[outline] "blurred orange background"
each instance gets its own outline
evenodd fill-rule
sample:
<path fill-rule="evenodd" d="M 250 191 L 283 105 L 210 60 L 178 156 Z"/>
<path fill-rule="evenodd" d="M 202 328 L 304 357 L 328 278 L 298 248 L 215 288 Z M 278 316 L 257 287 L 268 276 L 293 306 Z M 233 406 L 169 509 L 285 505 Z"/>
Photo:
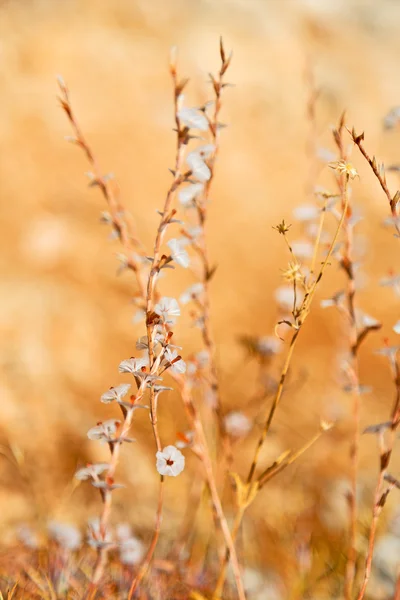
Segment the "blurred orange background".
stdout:
<path fill-rule="evenodd" d="M 8 1 L 0 1 L 0 170 L 1 260 L 0 329 L 1 411 L 0 501 L 3 539 L 11 539 L 16 526 L 42 516 L 82 522 L 99 510 L 98 492 L 87 487 L 71 492 L 71 482 L 77 464 L 106 458 L 108 452 L 86 439 L 86 431 L 99 420 L 116 415 L 116 407 L 99 404 L 100 395 L 109 387 L 125 380 L 118 373 L 118 362 L 134 354 L 136 338 L 144 334 L 142 325 L 132 323 L 134 286 L 128 272 L 116 277 L 118 245 L 98 218 L 105 207 L 97 189 L 88 189 L 85 156 L 63 139 L 72 132 L 57 102 L 56 74 L 62 74 L 69 87 L 76 115 L 104 171 L 116 174 L 123 200 L 133 215 L 142 238 L 150 252 L 174 158 L 173 101 L 168 69 L 169 48 L 178 45 L 180 74 L 191 78 L 186 104 L 196 105 L 211 97 L 207 74 L 217 69 L 219 35 L 234 55 L 229 77 L 236 87 L 226 90 L 222 118 L 229 127 L 223 130 L 208 230 L 211 258 L 219 266 L 212 284 L 213 325 L 217 342 L 224 411 L 240 409 L 246 402 L 242 390 L 256 390 L 256 365 L 246 360 L 238 335 L 271 335 L 278 315 L 274 295 L 289 257 L 282 240 L 271 227 L 283 219 L 292 224 L 291 240 L 303 239 L 303 228 L 292 219 L 293 207 L 310 202 L 309 186 L 313 165 L 307 151 L 311 128 L 305 112 L 311 91 L 304 73 L 310 64 L 320 93 L 317 105 L 318 146 L 334 151 L 330 130 L 345 109 L 347 125 L 366 132 L 365 146 L 388 164 L 398 161 L 399 130 L 384 131 L 382 121 L 387 111 L 400 102 L 399 39 L 400 3 L 388 0 L 222 0 Z M 334 263 L 325 278 L 296 352 L 291 383 L 279 409 L 272 438 L 264 450 L 263 461 L 266 465 L 288 447 L 300 447 L 317 428 L 320 416 L 339 417 L 338 426 L 292 468 L 268 487 L 252 506 L 244 528 L 250 538 L 254 527 L 266 533 L 264 543 L 276 538 L 281 526 L 326 497 L 327 491 L 348 477 L 350 398 L 340 390 L 338 357 L 346 344 L 340 316 L 332 309 L 322 310 L 318 303 L 344 285 L 343 276 Z M 381 223 L 389 212 L 387 201 L 356 148 L 351 157 L 361 177 L 353 183 L 353 198 L 365 217 L 358 229 L 367 247 L 364 259 L 365 285 L 357 295 L 359 307 L 383 322 L 383 330 L 369 337 L 361 353 L 361 382 L 373 386 L 372 394 L 363 396 L 362 426 L 388 418 L 394 390 L 387 361 L 372 354 L 386 335 L 396 344 L 392 327 L 399 317 L 398 301 L 392 289 L 379 287 L 379 279 L 399 267 L 398 241 Z M 134 433 L 138 443 L 124 449 L 119 478 L 129 485 L 119 495 L 114 518 L 130 519 L 145 529 L 152 526 L 157 482 L 152 434 L 146 415 L 139 415 Z M 190 481 L 189 471 L 177 481 L 168 482 L 164 535 L 168 537 L 180 521 Z M 177 431 L 188 428 L 179 398 L 171 394 L 160 405 L 160 428 L 165 444 L 174 443 Z M 363 438 L 360 480 L 365 487 L 367 509 L 379 464 L 374 438 Z M 189 310 L 184 310 L 176 332 L 186 356 L 202 347 L 199 332 L 190 327 Z M 179 269 L 160 283 L 162 293 L 177 297 L 193 279 Z M 237 471 L 246 473 L 259 429 L 237 448 Z M 321 161 L 319 183 L 334 188 L 331 171 Z M 393 193 L 398 187 L 397 174 L 388 173 L 388 184 Z M 20 473 L 7 458 L 13 453 L 20 459 Z M 281 356 L 272 371 L 277 375 Z"/>

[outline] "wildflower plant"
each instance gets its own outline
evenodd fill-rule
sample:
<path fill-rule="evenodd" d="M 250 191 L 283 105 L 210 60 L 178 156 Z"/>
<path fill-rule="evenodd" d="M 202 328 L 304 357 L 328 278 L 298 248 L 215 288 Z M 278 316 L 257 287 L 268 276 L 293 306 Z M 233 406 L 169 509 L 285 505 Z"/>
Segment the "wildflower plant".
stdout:
<path fill-rule="evenodd" d="M 117 372 L 130 378 L 129 383 L 114 382 L 100 397 L 101 402 L 115 409 L 115 416 L 92 424 L 86 435 L 92 444 L 102 444 L 109 454 L 103 462 L 83 464 L 75 472 L 76 481 L 88 483 L 98 490 L 101 506 L 98 516 L 88 523 L 87 542 L 94 550 L 95 560 L 87 576 L 89 584 L 80 588 L 84 598 L 113 597 L 106 584 L 110 566 L 118 559 L 122 566 L 119 592 L 129 600 L 140 597 L 159 542 L 163 519 L 165 489 L 171 478 L 184 477 L 187 459 L 191 454 L 197 466 L 190 501 L 184 512 L 183 526 L 162 568 L 176 570 L 168 561 L 177 558 L 181 575 L 193 600 L 228 598 L 228 564 L 232 569 L 236 598 L 247 600 L 237 540 L 248 509 L 269 482 L 297 461 L 335 425 L 322 417 L 313 434 L 298 447 L 284 450 L 267 465 L 261 463 L 261 453 L 269 437 L 288 381 L 294 353 L 322 281 L 335 261 L 344 275 L 343 287 L 321 303 L 322 307 L 337 310 L 346 325 L 346 352 L 341 364 L 343 387 L 352 397 L 351 484 L 348 496 L 351 517 L 342 587 L 346 600 L 352 599 L 357 586 L 357 600 L 364 598 L 371 570 L 377 522 L 390 491 L 400 488 L 399 480 L 388 471 L 400 418 L 400 371 L 397 345 L 386 344 L 379 352 L 389 363 L 395 387 L 395 401 L 388 421 L 367 427 L 363 433 L 377 437 L 380 460 L 380 468 L 374 499 L 364 570 L 360 570 L 360 556 L 357 548 L 358 520 L 356 496 L 359 464 L 361 395 L 366 387 L 360 382 L 359 349 L 369 334 L 380 329 L 382 324 L 359 309 L 357 279 L 359 268 L 354 229 L 362 222 L 353 201 L 352 188 L 360 179 L 345 142 L 351 140 L 369 164 L 390 204 L 390 223 L 399 238 L 399 192 L 389 192 L 384 169 L 364 148 L 364 137 L 346 129 L 344 114 L 333 132 L 336 153 L 318 147 L 315 117 L 318 92 L 312 87 L 307 112 L 310 124 L 309 154 L 311 161 L 327 162 L 333 179 L 334 190 L 313 187 L 319 170 L 312 162 L 308 203 L 294 209 L 293 216 L 303 230 L 302 239 L 293 239 L 295 229 L 285 216 L 274 228 L 285 246 L 288 260 L 281 268 L 282 285 L 274 292 L 280 315 L 271 335 L 241 336 L 240 341 L 250 360 L 255 359 L 259 366 L 261 392 L 251 397 L 246 384 L 241 406 L 227 411 L 223 404 L 216 344 L 211 322 L 210 286 L 218 271 L 208 252 L 207 233 L 209 210 L 224 124 L 220 119 L 232 55 L 227 54 L 221 38 L 219 49 L 220 64 L 217 73 L 208 75 L 212 98 L 199 106 L 186 106 L 184 94 L 189 80 L 178 75 L 176 50 L 172 49 L 169 66 L 173 92 L 175 151 L 170 184 L 166 190 L 151 250 L 145 247 L 137 233 L 132 217 L 121 202 L 113 174 L 104 174 L 77 120 L 65 82 L 59 77 L 60 102 L 74 134 L 67 140 L 82 150 L 89 164 L 89 186 L 99 189 L 106 203 L 101 220 L 121 246 L 117 269 L 131 272 L 134 282 L 135 323 L 142 327 L 131 356 L 120 360 Z M 112 513 L 116 495 L 124 485 L 118 481 L 121 454 L 134 449 L 137 411 L 147 412 L 152 428 L 154 474 L 158 479 L 157 506 L 150 540 L 147 545 L 134 534 L 129 524 L 114 526 Z M 191 530 L 197 508 L 210 503 L 214 520 L 216 566 L 210 575 L 196 575 L 184 558 L 190 553 Z M 189 425 L 172 440 L 159 428 L 158 409 L 160 396 L 173 390 L 179 393 Z M 82 543 L 79 531 L 54 521 L 49 524 L 49 536 L 63 551 L 63 566 L 72 552 L 79 553 Z M 192 323 L 201 333 L 201 346 L 190 356 L 179 344 L 175 330 L 183 311 L 188 311 Z M 167 295 L 160 294 L 158 280 L 172 269 L 183 269 L 194 275 L 189 287 L 176 298 L 166 282 Z M 305 581 L 313 560 L 309 541 L 302 540 L 296 547 L 301 589 L 307 598 Z M 234 466 L 234 449 L 244 441 L 253 444 L 253 434 L 257 436 L 245 477 Z M 391 272 L 380 284 L 400 290 L 399 277 Z M 227 518 L 225 502 L 229 493 L 234 505 L 230 524 Z M 271 363 L 280 370 L 276 380 L 270 375 Z M 386 127 L 399 117 L 394 111 Z M 400 327 L 397 322 L 392 330 L 399 335 Z"/>
<path fill-rule="evenodd" d="M 170 71 L 173 83 L 176 142 L 176 153 L 171 184 L 167 192 L 156 235 L 152 256 L 148 255 L 132 230 L 131 220 L 116 195 L 109 176 L 102 175 L 96 160 L 78 124 L 70 102 L 69 92 L 63 80 L 59 79 L 61 93 L 60 101 L 74 131 L 74 137 L 68 139 L 84 150 L 93 170 L 89 175 L 91 186 L 99 186 L 110 210 L 105 214 L 104 221 L 111 226 L 113 235 L 121 240 L 124 251 L 120 264 L 134 273 L 138 289 L 136 297 L 138 309 L 145 315 L 146 335 L 139 338 L 137 345 L 138 351 L 145 351 L 145 355 L 122 360 L 118 371 L 132 375 L 136 390 L 125 400 L 132 384 L 112 386 L 100 399 L 105 403 L 116 402 L 122 411 L 123 420 L 111 419 L 92 427 L 88 433 L 89 439 L 106 442 L 110 450 L 110 461 L 106 465 L 88 466 L 77 471 L 78 478 L 91 480 L 92 484 L 100 490 L 103 507 L 96 533 L 92 537 L 98 556 L 91 580 L 90 595 L 94 595 L 104 572 L 108 553 L 113 544 L 108 541 L 113 492 L 120 486 L 114 479 L 123 443 L 133 441 L 128 435 L 133 423 L 136 407 L 149 409 L 156 449 L 156 467 L 160 475 L 159 496 L 153 538 L 129 589 L 129 598 L 133 597 L 150 564 L 158 539 L 162 520 L 164 476 L 178 476 L 184 468 L 185 460 L 180 450 L 171 444 L 163 448 L 158 427 L 157 408 L 159 394 L 171 388 L 162 385 L 164 372 L 168 371 L 179 383 L 184 403 L 198 437 L 199 455 L 203 461 L 215 511 L 231 554 L 239 597 L 244 599 L 244 591 L 232 538 L 222 508 L 202 427 L 191 397 L 189 380 L 183 379 L 187 366 L 172 341 L 174 324 L 180 315 L 180 308 L 176 298 L 158 296 L 157 281 L 162 270 L 176 265 L 186 268 L 190 266 L 190 258 L 186 248 L 190 246 L 200 255 L 202 266 L 201 281 L 193 288 L 198 291 L 190 294 L 188 301 L 196 298 L 201 315 L 200 322 L 206 349 L 210 356 L 210 389 L 215 398 L 214 404 L 220 430 L 224 431 L 219 399 L 215 360 L 215 346 L 211 332 L 208 284 L 215 270 L 209 263 L 206 247 L 204 228 L 206 220 L 210 186 L 213 176 L 221 125 L 219 121 L 222 93 L 227 84 L 223 80 L 232 56 L 227 56 L 221 39 L 220 47 L 221 67 L 217 77 L 210 76 L 215 96 L 210 116 L 210 105 L 191 108 L 184 106 L 183 92 L 188 80 L 177 78 L 176 50 L 171 52 Z M 193 204 L 199 222 L 182 231 L 183 238 L 171 238 L 163 251 L 166 234 L 170 225 L 178 222 L 173 202 L 178 192 L 183 205 Z M 196 130 L 210 133 L 212 142 L 186 152 Z M 146 397 L 149 405 L 143 403 Z"/>

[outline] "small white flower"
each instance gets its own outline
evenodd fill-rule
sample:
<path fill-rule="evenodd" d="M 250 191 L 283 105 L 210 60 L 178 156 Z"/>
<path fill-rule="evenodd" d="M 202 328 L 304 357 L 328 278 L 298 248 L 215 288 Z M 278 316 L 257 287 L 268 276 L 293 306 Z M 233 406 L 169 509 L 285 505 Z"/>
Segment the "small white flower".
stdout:
<path fill-rule="evenodd" d="M 105 403 L 109 403 L 115 401 L 119 402 L 128 392 L 132 384 L 121 384 L 111 388 L 101 396 L 101 402 Z"/>
<path fill-rule="evenodd" d="M 199 367 L 200 368 L 204 368 L 208 365 L 210 358 L 209 352 L 207 350 L 203 350 L 196 353 L 195 358 L 196 361 Z"/>
<path fill-rule="evenodd" d="M 298 207 L 293 210 L 293 215 L 296 220 L 301 221 L 310 221 L 318 218 L 319 210 L 317 206 L 313 205 L 303 205 Z"/>
<path fill-rule="evenodd" d="M 192 156 L 197 155 L 200 159 L 204 161 L 210 158 L 215 151 L 215 146 L 212 144 L 206 144 L 199 146 L 193 150 L 190 154 Z"/>
<path fill-rule="evenodd" d="M 26 547 L 34 549 L 38 548 L 40 544 L 39 538 L 35 532 L 27 525 L 22 525 L 17 529 L 17 534 L 19 539 Z"/>
<path fill-rule="evenodd" d="M 400 334 L 400 319 L 393 327 L 393 331 L 398 334 Z"/>
<path fill-rule="evenodd" d="M 148 365 L 148 358 L 137 358 L 131 357 L 133 358 L 123 360 L 119 366 L 119 373 L 130 373 L 134 375 L 138 374 L 141 375 L 142 373 L 142 369 Z"/>
<path fill-rule="evenodd" d="M 146 312 L 142 309 L 138 309 L 134 315 L 132 319 L 132 322 L 135 324 L 140 322 L 144 320 L 146 316 Z"/>
<path fill-rule="evenodd" d="M 119 541 L 125 540 L 131 538 L 132 536 L 132 529 L 130 524 L 123 522 L 125 523 L 121 523 L 116 526 L 116 535 Z"/>
<path fill-rule="evenodd" d="M 387 129 L 392 129 L 397 126 L 400 120 L 400 107 L 395 107 L 385 116 L 384 121 L 384 128 Z"/>
<path fill-rule="evenodd" d="M 234 437 L 241 437 L 246 435 L 252 429 L 252 424 L 250 420 L 247 416 L 242 413 L 238 411 L 233 411 L 226 415 L 224 421 L 226 430 L 228 434 Z"/>
<path fill-rule="evenodd" d="M 164 323 L 169 324 L 175 324 L 175 317 L 180 316 L 180 309 L 177 300 L 174 298 L 166 297 L 162 297 L 159 303 L 155 307 L 154 311 L 163 319 Z"/>
<path fill-rule="evenodd" d="M 389 276 L 384 278 L 380 280 L 380 285 L 386 287 L 393 287 L 394 291 L 395 291 L 396 295 L 400 295 L 400 275 L 391 275 Z"/>
<path fill-rule="evenodd" d="M 194 355 L 188 363 L 187 368 L 187 372 L 188 376 L 195 376 L 199 369 L 204 369 L 208 365 L 209 361 L 209 354 L 207 350 L 203 350 Z"/>
<path fill-rule="evenodd" d="M 93 479 L 97 478 L 97 476 L 101 474 L 109 468 L 109 463 L 98 463 L 96 464 L 89 464 L 85 467 L 78 469 L 75 474 L 75 478 L 82 481 L 92 478 Z"/>
<path fill-rule="evenodd" d="M 148 348 L 148 337 L 146 336 L 142 336 L 137 340 L 136 345 L 136 349 L 139 350 L 147 350 Z M 163 342 L 165 337 L 163 333 L 161 332 L 157 332 L 154 337 L 154 344 L 161 343 Z"/>
<path fill-rule="evenodd" d="M 358 309 L 356 312 L 356 320 L 357 326 L 361 328 L 362 327 L 368 329 L 376 329 L 380 327 L 380 322 L 376 319 Z"/>
<path fill-rule="evenodd" d="M 333 306 L 342 306 L 345 295 L 344 291 L 338 291 L 333 297 L 326 299 L 321 300 L 320 305 L 323 308 L 327 308 Z"/>
<path fill-rule="evenodd" d="M 116 433 L 121 421 L 116 419 L 111 419 L 106 421 L 105 421 L 90 429 L 87 434 L 87 437 L 91 440 L 107 441 L 113 437 Z"/>
<path fill-rule="evenodd" d="M 400 217 L 396 216 L 397 217 L 389 216 L 391 217 L 386 217 L 383 222 L 383 225 L 387 227 L 395 226 L 396 227 L 400 227 Z M 389 170 L 391 169 L 386 169 Z"/>
<path fill-rule="evenodd" d="M 390 361 L 395 361 L 397 354 L 400 349 L 400 346 L 386 346 L 382 348 L 375 351 L 376 354 L 379 354 L 388 357 Z"/>
<path fill-rule="evenodd" d="M 203 228 L 200 226 L 194 226 L 192 227 L 187 227 L 183 233 L 184 238 L 182 238 L 186 240 L 186 243 L 189 243 L 195 241 L 201 236 L 203 232 Z"/>
<path fill-rule="evenodd" d="M 181 205 L 187 207 L 193 205 L 196 198 L 203 192 L 204 188 L 204 184 L 199 182 L 197 183 L 190 184 L 184 187 L 179 191 L 178 196 Z"/>
<path fill-rule="evenodd" d="M 209 180 L 211 176 L 211 172 L 209 168 L 204 161 L 201 155 L 195 150 L 189 153 L 186 158 L 186 161 L 190 168 L 194 177 L 200 182 L 205 182 Z"/>
<path fill-rule="evenodd" d="M 171 255 L 174 261 L 186 269 L 190 263 L 190 259 L 188 254 L 186 250 L 184 249 L 182 245 L 176 238 L 170 240 L 167 244 L 171 251 Z"/>
<path fill-rule="evenodd" d="M 156 453 L 156 468 L 160 475 L 172 476 L 176 476 L 180 474 L 183 470 L 185 466 L 185 458 L 183 454 L 173 445 L 169 445 L 162 450 Z"/>
<path fill-rule="evenodd" d="M 305 240 L 298 240 L 300 241 L 295 241 L 291 243 L 292 250 L 297 259 L 307 259 L 312 258 L 314 251 L 314 247 L 309 241 Z"/>
<path fill-rule="evenodd" d="M 192 446 L 194 441 L 194 432 L 192 431 L 185 431 L 187 432 L 177 434 L 179 435 L 178 439 L 175 444 L 177 448 L 182 449 Z"/>
<path fill-rule="evenodd" d="M 274 336 L 265 336 L 257 339 L 257 348 L 260 354 L 264 356 L 270 356 L 276 354 L 280 352 L 282 348 L 282 341 Z"/>
<path fill-rule="evenodd" d="M 187 289 L 180 297 L 180 301 L 182 304 L 186 304 L 190 302 L 192 300 L 197 299 L 201 296 L 204 291 L 204 286 L 203 284 L 199 282 L 194 284 Z"/>
<path fill-rule="evenodd" d="M 122 540 L 119 547 L 119 551 L 121 562 L 126 565 L 134 565 L 140 563 L 143 557 L 145 549 L 143 543 L 138 539 L 134 537 L 130 537 Z"/>
<path fill-rule="evenodd" d="M 317 158 L 323 162 L 329 163 L 335 160 L 336 156 L 332 151 L 328 149 L 323 147 L 319 147 L 316 152 Z"/>
<path fill-rule="evenodd" d="M 164 356 L 165 360 L 169 363 L 171 363 L 170 369 L 174 372 L 180 374 L 185 372 L 186 370 L 186 364 L 184 360 L 180 358 L 174 362 L 173 362 L 177 357 L 178 359 L 178 354 L 176 350 L 171 351 L 171 350 L 167 348 Z"/>
<path fill-rule="evenodd" d="M 82 536 L 79 530 L 75 526 L 54 521 L 51 521 L 48 526 L 48 530 L 51 537 L 62 547 L 68 550 L 73 551 L 77 549 L 81 546 Z"/>
<path fill-rule="evenodd" d="M 136 345 L 136 349 L 139 350 L 147 350 L 148 346 L 148 337 L 146 336 L 142 336 L 137 340 Z"/>
<path fill-rule="evenodd" d="M 207 119 L 203 112 L 196 108 L 183 107 L 179 110 L 177 115 L 184 125 L 190 129 L 196 129 L 206 131 L 209 129 L 209 124 Z"/>

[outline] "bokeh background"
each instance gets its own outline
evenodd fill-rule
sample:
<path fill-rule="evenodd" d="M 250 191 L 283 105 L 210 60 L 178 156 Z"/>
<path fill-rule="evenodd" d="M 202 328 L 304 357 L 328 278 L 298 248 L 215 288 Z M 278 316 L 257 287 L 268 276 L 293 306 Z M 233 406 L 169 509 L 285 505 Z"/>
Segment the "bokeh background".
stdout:
<path fill-rule="evenodd" d="M 71 483 L 77 464 L 106 458 L 106 451 L 86 439 L 86 431 L 99 420 L 116 415 L 115 408 L 101 405 L 98 398 L 109 387 L 125 380 L 118 373 L 118 362 L 133 355 L 136 338 L 144 333 L 142 325 L 132 323 L 134 286 L 128 273 L 117 275 L 119 247 L 99 218 L 105 207 L 98 191 L 87 187 L 85 156 L 63 139 L 72 132 L 56 100 L 56 74 L 62 74 L 70 89 L 73 106 L 104 171 L 114 173 L 143 240 L 150 249 L 173 162 L 174 145 L 172 96 L 167 64 L 170 46 L 178 45 L 180 73 L 191 78 L 187 104 L 200 104 L 210 97 L 207 72 L 217 69 L 219 35 L 234 55 L 229 77 L 236 87 L 228 89 L 224 99 L 222 148 L 210 209 L 209 237 L 211 257 L 219 266 L 212 284 L 213 325 L 217 342 L 224 411 L 240 410 L 257 390 L 257 366 L 238 342 L 239 335 L 271 335 L 278 316 L 274 295 L 289 257 L 282 240 L 271 227 L 283 219 L 292 223 L 292 240 L 304 239 L 303 227 L 293 220 L 292 209 L 310 201 L 310 185 L 318 183 L 332 189 L 333 181 L 323 157 L 332 150 L 331 129 L 345 109 L 347 125 L 366 131 L 366 147 L 389 165 L 399 159 L 400 131 L 383 129 L 383 116 L 400 102 L 399 41 L 400 4 L 394 0 L 94 0 L 1 0 L 0 5 L 0 204 L 1 226 L 0 333 L 1 411 L 0 501 L 2 540 L 11 542 L 20 523 L 36 523 L 39 529 L 48 517 L 80 524 L 97 513 L 99 503 L 96 489 L 74 489 Z M 343 286 L 343 276 L 334 264 L 325 280 L 299 344 L 290 381 L 262 459 L 265 464 L 289 447 L 299 447 L 317 429 L 320 416 L 338 419 L 338 426 L 296 465 L 271 484 L 253 504 L 244 528 L 243 543 L 252 565 L 272 568 L 283 577 L 291 558 L 287 550 L 299 516 L 336 544 L 345 523 L 351 405 L 337 374 L 346 336 L 337 313 L 319 307 L 319 301 Z M 361 353 L 361 380 L 373 390 L 363 398 L 362 425 L 387 419 L 394 394 L 388 362 L 373 353 L 385 337 L 396 343 L 392 327 L 399 317 L 398 300 L 392 288 L 379 287 L 380 278 L 399 268 L 398 240 L 381 223 L 388 213 L 387 201 L 355 149 L 351 158 L 361 175 L 353 184 L 353 198 L 365 218 L 358 228 L 363 252 L 363 282 L 357 299 L 361 308 L 383 322 L 383 329 L 369 338 Z M 134 434 L 139 443 L 124 450 L 119 474 L 128 487 L 118 495 L 115 517 L 131 520 L 143 532 L 152 527 L 157 482 L 152 435 L 147 417 L 139 414 Z M 182 519 L 195 461 L 189 458 L 187 474 L 168 484 L 164 537 L 168 539 Z M 159 424 L 165 444 L 174 442 L 177 431 L 188 428 L 179 399 L 171 394 L 162 401 Z M 361 502 L 368 508 L 378 464 L 375 439 L 363 438 L 360 471 Z M 322 158 L 316 163 L 308 151 L 311 133 L 306 107 L 311 91 L 305 72 L 311 68 L 319 94 L 316 117 L 318 146 Z M 185 310 L 177 328 L 184 356 L 201 349 L 201 339 Z M 245 474 L 260 426 L 256 418 L 253 433 L 237 445 L 237 470 Z M 179 295 L 192 278 L 178 270 L 159 284 L 166 295 Z M 390 173 L 387 180 L 394 193 L 399 183 L 396 174 Z M 395 497 L 388 505 L 387 520 L 396 513 Z M 282 358 L 278 357 L 270 373 L 276 377 Z M 393 463 L 393 474 L 398 475 L 399 461 Z"/>

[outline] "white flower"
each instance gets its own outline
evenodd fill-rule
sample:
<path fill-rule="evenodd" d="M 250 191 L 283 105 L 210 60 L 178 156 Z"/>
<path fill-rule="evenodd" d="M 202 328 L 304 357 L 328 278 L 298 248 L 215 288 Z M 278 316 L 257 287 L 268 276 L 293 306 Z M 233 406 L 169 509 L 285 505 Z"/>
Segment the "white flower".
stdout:
<path fill-rule="evenodd" d="M 395 107 L 385 116 L 384 121 L 384 128 L 387 129 L 391 129 L 395 127 L 399 123 L 400 117 L 400 107 Z"/>
<path fill-rule="evenodd" d="M 118 402 L 127 394 L 131 386 L 130 384 L 122 384 L 111 388 L 101 396 L 101 402 L 105 403 L 109 403 L 115 400 Z"/>
<path fill-rule="evenodd" d="M 380 328 L 381 325 L 379 321 L 369 315 L 358 309 L 356 311 L 356 322 L 358 327 L 363 327 L 367 329 L 376 329 Z"/>
<path fill-rule="evenodd" d="M 234 437 L 241 437 L 247 434 L 252 429 L 252 424 L 250 420 L 247 416 L 242 413 L 237 411 L 233 411 L 226 415 L 224 420 L 225 426 L 227 433 Z"/>
<path fill-rule="evenodd" d="M 138 309 L 134 315 L 132 319 L 132 322 L 135 324 L 139 322 L 144 320 L 146 316 L 146 312 L 142 309 Z"/>
<path fill-rule="evenodd" d="M 184 125 L 190 129 L 196 129 L 206 131 L 209 129 L 209 124 L 207 119 L 203 112 L 196 108 L 183 107 L 179 110 L 177 115 Z"/>
<path fill-rule="evenodd" d="M 395 598 L 395 587 L 398 580 L 398 573 L 400 565 L 400 539 L 397 535 L 389 534 L 385 534 L 377 540 L 374 550 L 374 560 L 373 565 L 375 582 L 377 579 L 376 586 L 385 589 L 386 593 L 379 597 Z M 378 594 L 371 595 L 370 597 L 379 598 Z"/>
<path fill-rule="evenodd" d="M 391 275 L 391 276 L 381 279 L 380 284 L 382 286 L 389 287 L 393 287 L 396 294 L 400 296 L 400 275 Z"/>
<path fill-rule="evenodd" d="M 148 348 L 148 339 L 147 334 L 146 336 L 142 336 L 137 340 L 136 345 L 136 349 L 139 350 L 147 350 Z M 160 332 L 157 331 L 154 337 L 154 344 L 161 343 L 163 342 L 165 337 L 161 330 Z"/>
<path fill-rule="evenodd" d="M 183 433 L 178 433 L 178 438 L 175 444 L 177 448 L 181 449 L 189 447 L 193 445 L 194 439 L 194 432 L 192 431 L 187 431 Z"/>
<path fill-rule="evenodd" d="M 156 453 L 156 468 L 160 475 L 175 476 L 179 475 L 183 471 L 185 464 L 185 458 L 183 454 L 173 445 L 169 445 L 162 450 Z"/>
<path fill-rule="evenodd" d="M 379 354 L 385 356 L 386 356 L 392 361 L 396 360 L 397 353 L 400 349 L 400 346 L 386 346 L 382 348 L 375 351 L 375 354 Z"/>
<path fill-rule="evenodd" d="M 134 537 L 130 537 L 122 540 L 119 547 L 120 558 L 122 563 L 128 565 L 134 565 L 140 563 L 144 555 L 144 551 L 145 551 L 143 543 L 138 539 Z"/>
<path fill-rule="evenodd" d="M 131 357 L 133 358 L 123 360 L 119 366 L 119 373 L 131 373 L 135 375 L 137 374 L 141 375 L 143 373 L 142 369 L 148 365 L 148 358 L 137 358 Z"/>
<path fill-rule="evenodd" d="M 90 440 L 96 440 L 107 441 L 113 437 L 122 421 L 115 419 L 110 419 L 99 424 L 88 431 L 87 436 Z"/>
<path fill-rule="evenodd" d="M 383 225 L 387 227 L 391 226 L 400 227 L 400 217 L 396 216 L 397 217 L 389 216 L 391 217 L 386 217 L 383 221 Z M 387 170 L 392 170 L 388 168 Z"/>
<path fill-rule="evenodd" d="M 336 156 L 332 151 L 328 149 L 323 147 L 319 147 L 318 149 L 317 147 L 316 155 L 319 160 L 329 163 L 335 160 Z"/>
<path fill-rule="evenodd" d="M 398 334 L 400 334 L 400 319 L 393 327 L 393 331 Z"/>
<path fill-rule="evenodd" d="M 108 463 L 98 463 L 96 464 L 89 464 L 85 467 L 78 469 L 75 474 L 75 478 L 82 481 L 91 478 L 95 479 L 99 475 L 110 468 Z"/>
<path fill-rule="evenodd" d="M 188 254 L 186 250 L 184 249 L 182 245 L 176 238 L 170 240 L 167 244 L 171 251 L 171 255 L 174 261 L 186 269 L 190 263 L 190 259 Z"/>
<path fill-rule="evenodd" d="M 194 227 L 190 227 L 186 228 L 184 232 L 182 232 L 184 237 L 183 239 L 184 239 L 186 244 L 195 241 L 201 236 L 203 232 L 203 228 L 200 226 L 192 226 Z"/>
<path fill-rule="evenodd" d="M 195 150 L 187 154 L 186 161 L 190 168 L 194 177 L 200 182 L 204 182 L 209 180 L 211 176 L 211 172 L 209 168 L 204 161 L 201 154 Z"/>
<path fill-rule="evenodd" d="M 132 530 L 130 525 L 131 524 L 123 522 L 125 523 L 121 523 L 116 526 L 116 535 L 119 541 L 125 540 L 131 538 L 132 536 Z"/>
<path fill-rule="evenodd" d="M 207 144 L 200 146 L 195 149 L 195 152 L 197 152 L 201 158 L 206 159 L 210 158 L 211 156 L 215 151 L 215 146 L 212 144 Z"/>
<path fill-rule="evenodd" d="M 178 195 L 179 200 L 182 206 L 186 206 L 187 207 L 193 204 L 195 199 L 203 192 L 204 188 L 204 184 L 199 182 L 197 183 L 190 184 L 181 189 Z"/>
<path fill-rule="evenodd" d="M 169 368 L 174 372 L 180 374 L 186 372 L 186 364 L 179 356 L 179 360 L 175 360 L 178 358 L 178 354 L 176 350 L 171 351 L 171 350 L 167 348 L 164 357 L 167 362 L 171 364 Z"/>
<path fill-rule="evenodd" d="M 296 220 L 301 221 L 308 221 L 313 220 L 317 218 L 319 214 L 319 210 L 317 206 L 313 205 L 303 205 L 298 207 L 293 210 L 293 215 Z"/>
<path fill-rule="evenodd" d="M 274 336 L 265 336 L 257 339 L 257 348 L 260 354 L 264 356 L 270 356 L 276 354 L 281 351 L 282 347 L 282 341 Z"/>
<path fill-rule="evenodd" d="M 210 357 L 209 353 L 207 350 L 203 350 L 196 353 L 195 358 L 199 367 L 200 368 L 204 368 L 208 365 Z"/>
<path fill-rule="evenodd" d="M 162 297 L 159 303 L 155 307 L 154 311 L 163 319 L 164 323 L 169 324 L 174 324 L 175 322 L 174 317 L 180 316 L 180 309 L 177 300 L 174 298 L 166 297 Z"/>
<path fill-rule="evenodd" d="M 305 240 L 301 240 L 299 241 L 295 241 L 291 243 L 292 250 L 297 259 L 305 259 L 312 258 L 314 251 L 314 247 L 309 241 Z"/>
<path fill-rule="evenodd" d="M 82 539 L 81 533 L 75 526 L 54 521 L 49 523 L 48 528 L 50 536 L 62 547 L 68 550 L 74 551 L 80 547 Z"/>
<path fill-rule="evenodd" d="M 187 368 L 187 372 L 189 376 L 194 376 L 199 369 L 204 369 L 209 362 L 209 354 L 207 350 L 204 350 L 197 353 L 189 362 Z"/>
<path fill-rule="evenodd" d="M 40 543 L 39 538 L 35 532 L 27 525 L 22 525 L 18 528 L 17 533 L 18 537 L 20 540 L 26 547 L 34 549 L 39 547 Z"/>
<path fill-rule="evenodd" d="M 343 299 L 344 301 L 345 293 L 342 291 L 338 291 L 333 297 L 326 299 L 321 300 L 320 305 L 323 308 L 331 307 L 332 306 L 338 306 L 340 307 L 343 303 Z"/>
<path fill-rule="evenodd" d="M 198 299 L 201 294 L 202 294 L 204 290 L 204 286 L 203 284 L 199 282 L 194 284 L 187 289 L 180 297 L 180 301 L 182 304 L 186 304 L 192 300 L 197 299 Z"/>
<path fill-rule="evenodd" d="M 136 349 L 139 350 L 147 350 L 148 346 L 148 337 L 146 336 L 142 336 L 137 340 L 136 345 Z"/>

